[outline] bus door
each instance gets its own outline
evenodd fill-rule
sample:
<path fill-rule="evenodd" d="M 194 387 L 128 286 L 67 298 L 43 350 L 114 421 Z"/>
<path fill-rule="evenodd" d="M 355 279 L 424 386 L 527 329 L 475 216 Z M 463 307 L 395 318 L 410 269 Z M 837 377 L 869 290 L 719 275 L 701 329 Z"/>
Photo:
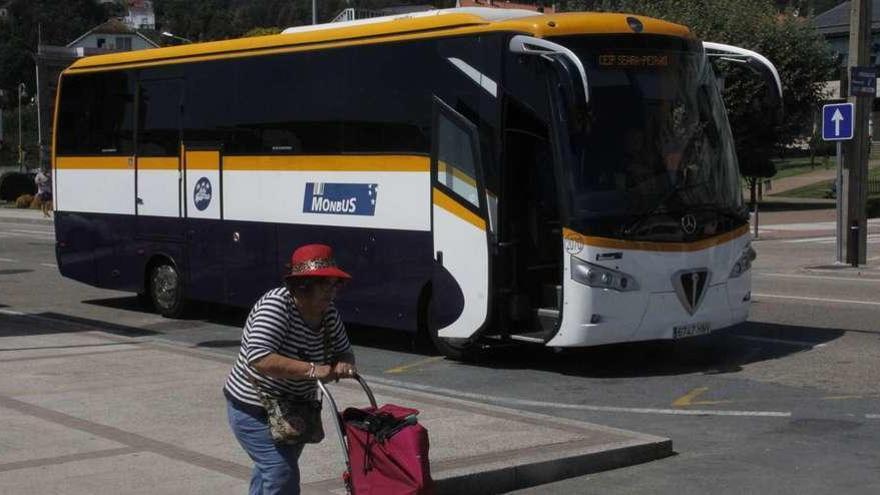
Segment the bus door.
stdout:
<path fill-rule="evenodd" d="M 186 219 L 187 261 L 189 276 L 188 296 L 195 299 L 219 301 L 224 300 L 223 247 L 222 212 L 221 151 L 219 146 L 184 142 L 180 149 L 183 157 L 183 212 Z"/>
<path fill-rule="evenodd" d="M 488 246 L 486 197 L 480 160 L 479 140 L 476 126 L 441 100 L 435 98 L 431 160 L 432 188 L 432 219 L 434 263 L 431 310 L 432 325 L 441 339 L 467 339 L 479 332 L 487 322 L 490 307 L 489 288 L 490 260 Z"/>
<path fill-rule="evenodd" d="M 149 79 L 140 81 L 138 87 L 138 122 L 137 131 L 135 195 L 137 222 L 137 233 L 141 236 L 175 237 L 180 234 L 174 229 L 180 223 L 176 219 L 180 218 L 182 210 L 180 189 L 182 176 L 179 151 L 182 103 L 182 81 L 178 79 Z"/>

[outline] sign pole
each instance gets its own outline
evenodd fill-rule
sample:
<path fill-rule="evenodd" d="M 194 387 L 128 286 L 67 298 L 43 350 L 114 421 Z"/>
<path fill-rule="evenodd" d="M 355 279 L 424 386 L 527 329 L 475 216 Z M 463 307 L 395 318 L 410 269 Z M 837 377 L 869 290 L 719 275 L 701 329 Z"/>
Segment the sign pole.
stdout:
<path fill-rule="evenodd" d="M 842 200 L 843 192 L 843 188 L 842 147 L 841 142 L 836 142 L 836 174 L 835 189 L 836 211 L 836 261 L 839 263 L 845 263 L 846 258 L 845 253 L 845 245 L 843 240 L 846 234 Z"/>
<path fill-rule="evenodd" d="M 866 188 L 868 153 L 868 122 L 873 100 L 874 92 L 864 91 L 860 84 L 853 85 L 854 79 L 865 80 L 859 69 L 867 69 L 870 53 L 872 2 L 868 0 L 855 0 L 851 1 L 848 71 L 851 86 L 848 101 L 854 104 L 853 124 L 854 138 L 843 146 L 842 175 L 839 187 L 839 195 L 843 216 L 841 230 L 846 229 L 846 233 L 841 236 L 839 231 L 839 241 L 843 244 L 846 256 L 846 262 L 854 266 L 865 263 L 866 239 L 866 205 L 867 201 Z"/>

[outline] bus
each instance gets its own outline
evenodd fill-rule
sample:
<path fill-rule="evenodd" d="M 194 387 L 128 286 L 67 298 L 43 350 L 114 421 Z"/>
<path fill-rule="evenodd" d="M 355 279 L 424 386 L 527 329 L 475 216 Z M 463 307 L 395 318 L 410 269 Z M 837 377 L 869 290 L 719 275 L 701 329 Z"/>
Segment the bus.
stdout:
<path fill-rule="evenodd" d="M 775 68 L 762 55 L 740 48 L 700 41 L 684 26 L 636 15 L 601 13 L 540 14 L 522 10 L 455 8 L 415 14 L 288 29 L 281 34 L 94 56 L 78 60 L 60 76 L 54 125 L 53 164 L 58 265 L 61 275 L 90 285 L 140 294 L 164 316 L 178 317 L 191 299 L 246 307 L 279 282 L 292 249 L 307 242 L 334 245 L 338 262 L 355 277 L 336 302 L 348 322 L 425 335 L 445 355 L 460 359 L 490 339 L 531 342 L 555 348 L 690 337 L 744 322 L 749 312 L 752 251 L 732 136 L 713 65 L 719 60 L 751 67 L 768 82 L 768 101 L 780 103 L 781 87 Z"/>

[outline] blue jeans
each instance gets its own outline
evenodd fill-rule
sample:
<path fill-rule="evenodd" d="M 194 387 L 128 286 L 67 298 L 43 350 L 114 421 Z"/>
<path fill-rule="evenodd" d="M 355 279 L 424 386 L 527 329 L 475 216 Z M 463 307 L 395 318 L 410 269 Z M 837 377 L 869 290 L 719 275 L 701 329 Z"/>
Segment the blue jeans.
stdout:
<path fill-rule="evenodd" d="M 234 407 L 227 398 L 227 410 L 230 426 L 236 438 L 255 464 L 252 472 L 249 490 L 249 495 L 300 495 L 300 477 L 298 461 L 304 446 L 303 444 L 293 445 L 278 445 L 274 443 L 266 420 L 251 415 Z"/>

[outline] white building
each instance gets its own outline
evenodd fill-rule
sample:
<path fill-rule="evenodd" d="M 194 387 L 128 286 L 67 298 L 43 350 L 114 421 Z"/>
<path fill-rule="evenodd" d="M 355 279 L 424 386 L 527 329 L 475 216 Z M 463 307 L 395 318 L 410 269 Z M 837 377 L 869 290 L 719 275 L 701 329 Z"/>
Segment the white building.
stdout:
<path fill-rule="evenodd" d="M 159 45 L 140 32 L 131 28 L 118 19 L 112 19 L 92 29 L 67 45 L 72 48 L 93 48 L 112 51 L 130 51 L 158 47 Z"/>
<path fill-rule="evenodd" d="M 154 30 L 156 27 L 155 16 L 153 8 L 152 1 L 148 0 L 128 0 L 128 6 L 127 15 L 123 18 L 123 22 L 132 29 L 147 29 Z"/>

